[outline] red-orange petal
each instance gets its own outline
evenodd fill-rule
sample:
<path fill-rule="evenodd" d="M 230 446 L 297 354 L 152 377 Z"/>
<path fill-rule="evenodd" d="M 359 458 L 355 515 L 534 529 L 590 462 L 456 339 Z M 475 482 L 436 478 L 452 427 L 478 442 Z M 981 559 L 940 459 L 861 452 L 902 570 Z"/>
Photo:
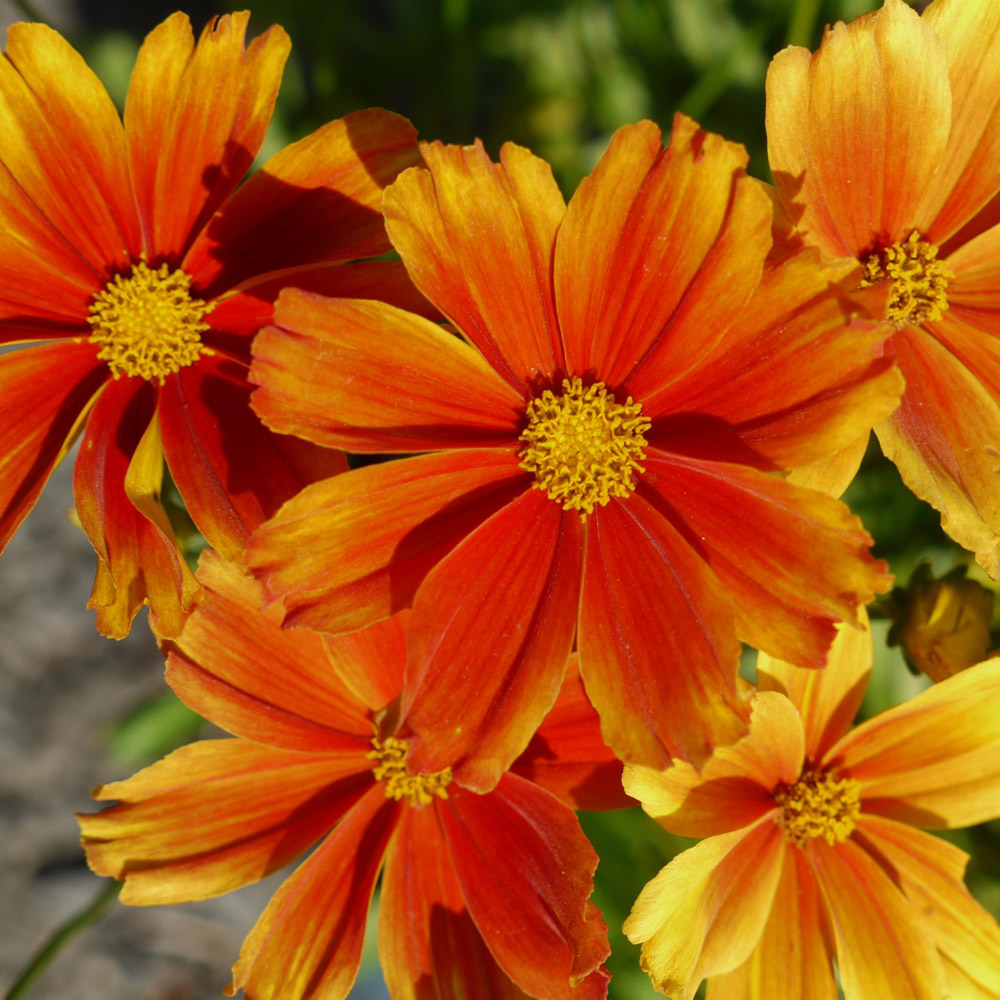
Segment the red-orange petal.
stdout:
<path fill-rule="evenodd" d="M 460 789 L 436 807 L 468 910 L 501 968 L 529 995 L 557 1000 L 601 1000 L 606 994 L 609 976 L 600 964 L 609 954 L 607 930 L 597 908 L 589 901 L 598 859 L 572 811 L 545 790 L 516 775 L 506 774 L 490 795 L 476 795 Z"/>
<path fill-rule="evenodd" d="M 370 764 L 362 754 L 339 755 L 276 750 L 238 739 L 207 740 L 185 746 L 127 780 L 101 786 L 94 794 L 98 801 L 119 800 L 119 804 L 101 812 L 78 817 L 89 864 L 96 873 L 125 880 L 121 901 L 136 905 L 164 904 L 213 897 L 256 881 L 286 865 L 309 848 L 371 787 Z"/>
<path fill-rule="evenodd" d="M 555 288 L 569 371 L 581 374 L 592 371 L 611 387 L 627 384 L 628 392 L 641 401 L 684 373 L 706 354 L 742 308 L 759 279 L 770 244 L 771 208 L 767 195 L 745 175 L 746 152 L 678 114 L 667 151 L 662 150 L 659 129 L 650 121 L 620 128 L 592 175 L 582 182 L 568 208 L 556 242 Z"/>
<path fill-rule="evenodd" d="M 386 857 L 379 904 L 379 959 L 392 1000 L 474 1000 L 529 1000 L 499 967 L 466 909 L 465 902 L 435 808 L 405 809 Z"/>
<path fill-rule="evenodd" d="M 357 803 L 321 845 L 281 886 L 245 941 L 233 970 L 233 983 L 223 992 L 232 997 L 241 987 L 249 1000 L 345 1000 L 354 982 L 360 962 L 368 911 L 375 882 L 401 807 L 384 796 L 381 788 L 375 787 Z"/>
<path fill-rule="evenodd" d="M 196 365 L 190 366 L 169 377 L 159 393 L 159 415 L 164 454 L 172 476 L 192 518 L 209 543 L 229 559 L 240 559 L 249 535 L 306 485 L 346 471 L 348 463 L 342 454 L 292 437 L 276 434 L 264 426 L 250 408 L 251 385 L 247 382 L 247 369 L 239 363 L 218 355 L 202 357 Z"/>
<path fill-rule="evenodd" d="M 460 147 L 434 143 L 421 147 L 428 168 L 407 171 L 386 191 L 383 207 L 387 231 L 417 287 L 480 349 L 493 369 L 521 394 L 538 380 L 546 381 L 563 368 L 562 346 L 555 320 L 551 281 L 551 257 L 556 228 L 563 211 L 562 197 L 547 165 L 521 148 L 508 143 L 503 147 L 500 164 L 493 164 L 479 141 L 474 146 Z"/>
<path fill-rule="evenodd" d="M 328 124 L 276 154 L 221 207 L 185 258 L 184 267 L 209 297 L 258 275 L 326 261 L 345 261 L 380 254 L 390 249 L 380 210 L 383 190 L 400 171 L 420 161 L 414 128 L 405 118 L 380 108 L 357 111 Z"/>
<path fill-rule="evenodd" d="M 576 512 L 565 512 L 538 490 L 527 490 L 468 536 L 427 575 L 414 600 L 400 725 L 413 735 L 408 766 L 418 771 L 435 771 L 450 765 L 461 784 L 481 792 L 491 789 L 528 743 L 558 696 L 575 633 L 581 568 L 580 519 Z"/>
<path fill-rule="evenodd" d="M 0 414 L 0 552 L 4 548 L 35 504 L 50 475 L 71 444 L 75 429 L 108 375 L 106 365 L 96 360 L 94 348 L 87 346 L 56 344 L 13 351 L 0 358 L 0 398 L 3 408 Z"/>
<path fill-rule="evenodd" d="M 605 738 L 623 761 L 666 767 L 674 756 L 701 765 L 717 744 L 731 743 L 746 733 L 748 710 L 741 702 L 735 685 L 740 651 L 734 628 L 734 609 L 706 564 L 668 521 L 636 493 L 624 503 L 614 501 L 587 517 L 584 578 L 578 642 L 581 670 L 588 693 L 601 718 Z"/>
<path fill-rule="evenodd" d="M 949 308 L 940 321 L 926 326 L 936 334 L 939 328 L 950 330 L 956 326 L 983 343 L 982 353 L 991 359 L 987 364 L 970 366 L 984 382 L 990 386 L 995 396 L 1000 394 L 1000 382 L 997 340 L 1000 335 L 1000 225 L 996 225 L 964 244 L 947 257 L 944 266 L 956 276 L 947 291 Z"/>
<path fill-rule="evenodd" d="M 758 648 L 802 666 L 822 667 L 835 634 L 835 622 L 854 619 L 857 607 L 889 589 L 892 580 L 884 563 L 869 556 L 871 539 L 858 518 L 839 500 L 745 467 L 723 463 L 676 459 L 649 451 L 640 488 L 656 492 L 666 511 L 711 569 L 733 601 L 740 638 Z M 753 525 L 753 539 L 747 538 L 746 525 Z M 739 521 L 733 520 L 733 511 L 739 511 Z"/>
<path fill-rule="evenodd" d="M 275 326 L 263 329 L 254 341 L 251 380 L 260 387 L 254 394 L 253 407 L 268 426 L 283 434 L 293 434 L 329 447 L 341 447 L 355 453 L 419 452 L 453 448 L 503 446 L 515 447 L 525 418 L 525 400 L 511 389 L 473 348 L 435 323 L 382 302 L 350 299 L 331 299 L 290 289 L 280 294 L 275 310 Z"/>
<path fill-rule="evenodd" d="M 907 237 L 916 224 L 920 203 L 941 164 L 949 134 L 951 95 L 945 49 L 931 27 L 901 0 L 887 0 L 879 11 L 828 29 L 818 53 L 793 46 L 774 57 L 768 70 L 766 119 L 770 165 L 787 214 L 805 238 L 831 258 L 859 257 Z"/>
<path fill-rule="evenodd" d="M 630 807 L 636 803 L 622 788 L 622 764 L 605 743 L 600 730 L 600 721 L 586 694 L 579 672 L 578 657 L 575 653 L 570 656 L 559 697 L 526 749 L 511 766 L 510 770 L 547 789 L 573 809 L 595 811 Z"/>
<path fill-rule="evenodd" d="M 527 475 L 519 468 L 514 450 L 484 449 L 415 457 L 359 469 L 307 487 L 252 536 L 244 557 L 271 599 L 283 597 L 287 610 L 286 625 L 302 625 L 334 633 L 356 631 L 409 606 L 426 573 L 471 530 L 528 488 Z"/>
<path fill-rule="evenodd" d="M 187 15 L 178 11 L 147 35 L 133 69 L 124 115 L 130 173 L 145 237 L 145 248 L 151 259 L 165 259 L 178 264 L 197 234 L 246 174 L 259 150 L 270 121 L 290 43 L 286 33 L 275 25 L 248 46 L 244 42 L 250 14 L 245 11 L 211 19 L 195 44 Z"/>

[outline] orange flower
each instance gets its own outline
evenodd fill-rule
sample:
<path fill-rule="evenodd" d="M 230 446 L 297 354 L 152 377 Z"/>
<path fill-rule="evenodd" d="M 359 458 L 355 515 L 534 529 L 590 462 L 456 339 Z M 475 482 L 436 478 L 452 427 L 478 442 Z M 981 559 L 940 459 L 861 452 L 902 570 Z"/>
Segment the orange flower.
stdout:
<path fill-rule="evenodd" d="M 715 753 L 700 776 L 684 763 L 664 771 L 627 766 L 624 783 L 649 814 L 673 833 L 708 839 L 678 856 L 643 889 L 624 928 L 631 940 L 643 943 L 642 962 L 657 988 L 676 998 L 692 998 L 702 977 L 709 977 L 708 1000 L 835 1000 L 837 993 L 832 964 L 836 962 L 845 999 L 937 1000 L 947 995 L 984 998 L 1000 996 L 1000 928 L 961 884 L 967 857 L 961 850 L 916 828 L 956 828 L 1000 816 L 1000 658 L 975 666 L 847 732 L 865 690 L 872 657 L 869 632 L 844 628 L 834 645 L 825 671 L 806 671 L 761 655 L 749 736 Z"/>
<path fill-rule="evenodd" d="M 589 897 L 597 859 L 571 809 L 619 808 L 630 802 L 621 789 L 621 767 L 600 739 L 598 722 L 577 677 L 570 676 L 551 715 L 525 754 L 487 797 L 468 792 L 447 769 L 432 774 L 408 769 L 405 718 L 395 723 L 406 648 L 405 612 L 364 632 L 329 640 L 307 630 L 281 631 L 279 610 L 261 611 L 261 589 L 235 566 L 210 553 L 203 555 L 199 578 L 206 589 L 168 656 L 167 680 L 187 705 L 236 736 L 192 744 L 130 778 L 98 789 L 96 798 L 121 804 L 80 819 L 88 860 L 95 872 L 125 880 L 121 901 L 142 906 L 207 898 L 258 880 L 284 866 L 322 838 L 315 852 L 284 882 L 243 945 L 230 993 L 242 988 L 252 1000 L 346 997 L 358 971 L 370 898 L 384 861 L 378 940 L 386 979 L 393 997 L 490 996 L 592 1000 L 607 994 L 607 931 Z"/>
<path fill-rule="evenodd" d="M 865 281 L 888 287 L 887 319 L 895 333 L 884 349 L 898 364 L 908 386 L 899 410 L 875 430 L 886 455 L 895 462 L 906 485 L 941 512 L 943 526 L 994 577 L 1000 576 L 1000 344 L 1000 111 L 995 97 L 1000 90 L 1000 4 L 935 0 L 920 17 L 901 0 L 887 0 L 882 10 L 829 30 L 817 54 L 791 47 L 774 58 L 767 78 L 767 123 L 770 159 L 782 208 L 804 239 L 831 259 L 853 258 L 865 265 Z"/>
<path fill-rule="evenodd" d="M 235 557 L 252 529 L 307 483 L 344 469 L 342 456 L 267 431 L 248 408 L 249 340 L 270 317 L 273 299 L 284 282 L 340 295 L 383 295 L 417 309 L 419 300 L 398 264 L 331 265 L 388 250 L 379 209 L 384 184 L 419 159 L 414 132 L 405 120 L 382 111 L 363 111 L 328 125 L 275 156 L 234 194 L 264 140 L 290 43 L 276 26 L 245 47 L 248 12 L 220 17 L 195 44 L 186 15 L 174 14 L 148 36 L 138 55 L 122 122 L 101 83 L 64 39 L 40 23 L 11 27 L 0 81 L 0 343 L 53 340 L 0 357 L 0 550 L 26 517 L 52 471 L 82 429 L 83 437 L 74 475 L 78 517 L 100 558 L 92 600 L 101 632 L 121 638 L 143 601 L 149 601 L 160 634 L 176 635 L 195 586 L 160 501 L 163 457 L 197 527 L 222 552 Z"/>
<path fill-rule="evenodd" d="M 494 165 L 481 147 L 425 146 L 427 168 L 407 171 L 385 192 L 388 232 L 416 284 L 468 339 L 388 305 L 285 292 L 254 348 L 255 409 L 272 429 L 357 452 L 431 452 L 359 470 L 309 487 L 253 536 L 246 556 L 271 597 L 284 598 L 290 623 L 337 633 L 362 628 L 412 604 L 415 613 L 404 699 L 421 768 L 453 767 L 471 787 L 487 791 L 524 747 L 557 694 L 568 652 L 576 641 L 586 686 L 619 757 L 665 763 L 678 754 L 696 761 L 746 732 L 746 708 L 736 690 L 739 637 L 807 664 L 821 665 L 839 619 L 888 582 L 883 564 L 869 559 L 867 533 L 839 502 L 786 483 L 777 472 L 828 455 L 892 409 L 902 385 L 888 362 L 874 360 L 885 332 L 844 295 L 851 268 L 821 268 L 809 252 L 760 277 L 770 245 L 771 207 L 765 191 L 745 174 L 746 152 L 678 116 L 668 150 L 652 122 L 623 128 L 566 207 L 546 163 L 510 143 Z"/>

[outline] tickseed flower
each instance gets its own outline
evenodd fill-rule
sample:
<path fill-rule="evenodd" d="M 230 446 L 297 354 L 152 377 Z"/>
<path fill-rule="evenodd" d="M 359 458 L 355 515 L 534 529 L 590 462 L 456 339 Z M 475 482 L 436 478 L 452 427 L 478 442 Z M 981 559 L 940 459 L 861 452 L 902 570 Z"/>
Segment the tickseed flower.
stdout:
<path fill-rule="evenodd" d="M 886 332 L 865 315 L 868 289 L 852 300 L 858 267 L 821 268 L 811 251 L 763 273 L 771 237 L 771 202 L 763 188 L 745 175 L 746 152 L 679 115 L 667 150 L 650 121 L 623 128 L 566 207 L 546 163 L 511 143 L 493 164 L 481 146 L 424 145 L 426 167 L 405 172 L 385 191 L 384 212 L 390 237 L 415 283 L 464 336 L 383 303 L 332 299 L 286 290 L 255 345 L 253 406 L 270 428 L 350 451 L 427 453 L 353 471 L 307 488 L 252 537 L 246 557 L 270 596 L 284 600 L 288 623 L 337 633 L 362 628 L 412 603 L 413 631 L 404 701 L 413 735 L 410 758 L 431 771 L 447 766 L 480 791 L 488 790 L 524 747 L 558 693 L 566 657 L 576 641 L 584 680 L 612 746 L 622 758 L 667 763 L 674 755 L 696 760 L 745 733 L 747 709 L 737 690 L 739 639 L 821 666 L 838 621 L 887 583 L 884 566 L 867 556 L 869 537 L 841 503 L 785 482 L 780 472 L 836 451 L 896 405 L 900 377 L 877 355 Z"/>
<path fill-rule="evenodd" d="M 817 53 L 793 46 L 774 57 L 767 77 L 767 129 L 770 161 L 783 211 L 804 242 L 818 248 L 828 259 L 853 259 L 863 266 L 861 284 L 882 287 L 886 296 L 885 319 L 893 334 L 884 347 L 905 377 L 907 388 L 900 408 L 875 429 L 884 453 L 896 464 L 906 486 L 941 512 L 943 529 L 975 556 L 993 578 L 1000 576 L 1000 363 L 996 340 L 1000 327 L 1000 118 L 995 109 L 1000 87 L 1000 4 L 934 0 L 919 17 L 903 0 L 887 0 L 880 10 L 828 30 Z M 858 440 L 854 468 L 860 460 L 865 440 Z"/>
<path fill-rule="evenodd" d="M 0 550 L 27 516 L 56 464 L 82 433 L 74 474 L 78 516 L 99 557 L 92 602 L 100 631 L 121 638 L 144 601 L 149 603 L 160 635 L 176 635 L 196 587 L 160 501 L 164 460 L 194 522 L 215 548 L 236 558 L 251 530 L 307 483 L 345 469 L 342 455 L 268 432 L 248 407 L 249 343 L 257 328 L 270 320 L 274 297 L 285 282 L 333 294 L 381 296 L 419 308 L 419 299 L 399 264 L 338 264 L 388 250 L 379 208 L 383 188 L 402 168 L 418 161 L 415 134 L 407 121 L 381 110 L 362 111 L 330 124 L 279 153 L 234 193 L 262 145 L 290 44 L 278 26 L 245 46 L 248 12 L 214 19 L 196 43 L 185 14 L 174 14 L 148 36 L 138 54 L 122 122 L 101 83 L 63 38 L 43 24 L 20 24 L 10 27 L 0 83 L 0 344 L 52 340 L 0 356 Z"/>
<path fill-rule="evenodd" d="M 607 992 L 607 930 L 589 897 L 597 858 L 572 811 L 631 805 L 621 788 L 621 767 L 601 740 L 597 717 L 571 670 L 554 709 L 526 752 L 489 795 L 472 794 L 447 768 L 432 773 L 411 768 L 405 716 L 397 711 L 406 653 L 406 611 L 364 632 L 329 640 L 307 630 L 283 631 L 275 610 L 261 611 L 261 589 L 240 569 L 208 551 L 197 574 L 206 587 L 179 637 L 170 646 L 166 679 L 185 703 L 235 736 L 190 744 L 127 780 L 98 788 L 96 798 L 120 803 L 80 820 L 88 861 L 95 872 L 125 880 L 120 900 L 133 905 L 164 904 L 215 896 L 263 878 L 319 845 L 285 881 L 247 938 L 234 968 L 230 995 L 242 988 L 248 1000 L 336 1000 L 347 996 L 358 972 L 369 905 L 380 870 L 379 951 L 390 994 L 399 1000 L 416 996 L 506 996 L 598 1000 Z"/>
<path fill-rule="evenodd" d="M 683 761 L 665 771 L 627 765 L 624 786 L 663 827 L 682 836 L 707 838 L 675 858 L 643 889 L 623 929 L 642 949 L 641 961 L 656 988 L 673 998 L 692 999 L 702 978 L 708 977 L 708 1000 L 836 1000 L 835 963 L 845 999 L 938 1000 L 943 997 L 1000 998 L 1000 928 L 962 884 L 967 854 L 918 828 L 958 828 L 1000 816 L 1000 659 L 988 660 L 849 730 L 866 688 L 872 660 L 869 631 L 843 628 L 822 671 L 809 671 L 760 655 L 749 736 L 715 753 L 700 775 Z"/>

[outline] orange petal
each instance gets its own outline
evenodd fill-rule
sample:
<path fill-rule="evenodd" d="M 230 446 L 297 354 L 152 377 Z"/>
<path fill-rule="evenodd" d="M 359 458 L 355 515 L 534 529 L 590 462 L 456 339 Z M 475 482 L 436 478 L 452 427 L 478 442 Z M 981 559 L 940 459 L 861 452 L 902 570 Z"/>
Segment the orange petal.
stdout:
<path fill-rule="evenodd" d="M 250 408 L 251 387 L 245 367 L 222 356 L 210 356 L 168 378 L 160 393 L 159 414 L 164 454 L 172 476 L 195 524 L 210 543 L 228 558 L 239 559 L 251 532 L 308 484 L 347 470 L 343 454 L 267 430 Z"/>
<path fill-rule="evenodd" d="M 867 449 L 871 435 L 870 431 L 865 431 L 852 442 L 829 456 L 791 470 L 786 478 L 789 483 L 809 489 L 818 490 L 836 498 L 840 498 L 854 479 L 860 467 Z"/>
<path fill-rule="evenodd" d="M 373 788 L 352 809 L 312 855 L 282 885 L 246 939 L 233 970 L 233 983 L 223 992 L 232 997 L 241 987 L 252 1000 L 285 1000 L 290 997 L 305 1000 L 345 1000 L 355 980 L 360 963 L 369 906 L 375 882 L 401 807 L 383 796 L 381 788 Z"/>
<path fill-rule="evenodd" d="M 939 3 L 929 6 L 922 19 L 943 43 L 947 57 L 952 97 L 951 128 L 947 146 L 921 207 L 920 228 L 934 244 L 943 243 L 995 197 L 1000 189 L 1000 104 L 1000 62 L 995 57 L 1000 42 L 1000 9 L 995 4 Z"/>
<path fill-rule="evenodd" d="M 556 242 L 555 287 L 569 370 L 581 374 L 592 371 L 612 387 L 627 383 L 627 391 L 641 401 L 691 367 L 706 354 L 742 308 L 759 279 L 770 244 L 771 210 L 769 198 L 745 174 L 746 152 L 678 114 L 667 151 L 662 150 L 659 129 L 649 121 L 625 127 L 616 134 L 593 174 L 582 182 L 570 204 Z"/>
<path fill-rule="evenodd" d="M 9 29 L 5 57 L 0 64 L 0 160 L 24 195 L 89 265 L 106 279 L 116 269 L 127 267 L 129 257 L 141 249 L 138 221 L 132 201 L 123 130 L 117 112 L 106 90 L 78 53 L 56 32 L 43 24 L 16 24 Z"/>
<path fill-rule="evenodd" d="M 800 777 L 805 756 L 802 722 L 796 709 L 788 699 L 774 692 L 763 692 L 752 699 L 749 734 L 732 745 L 717 748 L 699 772 L 687 762 L 677 761 L 671 768 L 659 769 L 633 764 L 626 765 L 624 779 L 626 790 L 642 804 L 644 811 L 673 834 L 690 837 L 710 837 L 750 826 L 775 809 L 774 792 L 779 784 L 794 784 Z"/>
<path fill-rule="evenodd" d="M 840 769 L 860 783 L 863 810 L 925 827 L 962 827 L 1000 817 L 1000 715 L 995 711 L 1000 690 L 1000 657 L 964 670 L 855 728 L 827 752 L 823 762 Z"/>
<path fill-rule="evenodd" d="M 891 580 L 885 564 L 867 553 L 871 540 L 860 521 L 843 503 L 817 491 L 805 490 L 751 468 L 717 462 L 672 459 L 649 451 L 642 485 L 658 492 L 661 509 L 676 522 L 733 599 L 739 636 L 754 646 L 803 666 L 822 667 L 838 620 L 853 620 L 857 607 L 890 588 Z M 753 525 L 753 539 L 748 541 L 745 525 Z M 739 521 L 733 519 L 733 510 L 741 512 Z"/>
<path fill-rule="evenodd" d="M 942 322 L 926 325 L 936 334 L 943 333 L 947 343 L 955 331 L 961 331 L 966 335 L 959 340 L 972 338 L 981 344 L 979 354 L 991 360 L 979 365 L 966 362 L 985 384 L 989 385 L 994 395 L 1000 395 L 996 339 L 1000 334 L 1000 224 L 965 243 L 946 258 L 945 267 L 956 276 L 947 291 L 949 307 Z"/>
<path fill-rule="evenodd" d="M 760 691 L 777 691 L 787 696 L 796 707 L 801 716 L 805 734 L 805 755 L 811 760 L 819 760 L 850 727 L 860 706 L 867 686 L 872 664 L 872 641 L 867 611 L 862 606 L 858 610 L 858 628 L 852 623 L 840 623 L 823 669 L 805 669 L 760 652 L 757 661 L 757 684 Z"/>
<path fill-rule="evenodd" d="M 499 967 L 469 915 L 435 808 L 405 809 L 386 857 L 379 904 L 379 957 L 390 995 L 395 1000 L 440 1000 L 451 997 L 490 1000 L 528 1000 L 526 996 Z"/>
<path fill-rule="evenodd" d="M 414 452 L 466 447 L 515 446 L 524 422 L 525 401 L 492 371 L 477 351 L 435 323 L 380 302 L 349 299 L 330 299 L 293 290 L 281 293 L 275 311 L 275 327 L 264 328 L 254 341 L 251 380 L 261 387 L 254 395 L 254 408 L 268 426 L 283 434 L 294 434 L 328 447 L 341 447 L 354 452 Z"/>
<path fill-rule="evenodd" d="M 428 170 L 408 170 L 387 190 L 383 205 L 387 231 L 416 285 L 482 352 L 493 369 L 520 393 L 527 393 L 527 385 L 551 379 L 564 365 L 551 288 L 551 256 L 556 227 L 563 211 L 562 197 L 547 165 L 513 143 L 503 146 L 500 165 L 492 163 L 479 141 L 474 146 L 460 147 L 434 143 L 421 147 Z"/>
<path fill-rule="evenodd" d="M 159 499 L 162 486 L 163 460 L 158 423 L 154 411 L 157 391 L 146 381 L 128 378 L 107 383 L 90 414 L 75 466 L 74 495 L 80 522 L 98 555 L 97 576 L 88 606 L 97 609 L 97 627 L 103 634 L 119 639 L 128 634 L 133 619 L 144 602 L 150 605 L 154 630 L 163 639 L 178 635 L 198 586 L 180 551 L 171 525 Z"/>
<path fill-rule="evenodd" d="M 519 469 L 514 451 L 484 449 L 416 457 L 359 469 L 307 487 L 250 538 L 245 558 L 271 599 L 282 597 L 288 610 L 286 625 L 302 625 L 334 633 L 356 631 L 411 605 L 413 596 L 427 572 L 471 530 L 527 488 L 526 475 Z"/>
<path fill-rule="evenodd" d="M 77 428 L 108 374 L 107 366 L 97 361 L 93 347 L 62 344 L 22 349 L 7 353 L 0 359 L 0 398 L 3 408 L 0 418 L 0 552 L 4 548 L 35 504 L 51 473 L 69 448 Z"/>
<path fill-rule="evenodd" d="M 557 700 L 526 749 L 511 767 L 512 771 L 545 788 L 573 809 L 595 811 L 630 807 L 636 803 L 622 788 L 622 766 L 602 738 L 599 719 L 586 694 L 579 674 L 578 657 L 574 652 L 569 659 L 562 687 Z"/>
<path fill-rule="evenodd" d="M 600 965 L 610 952 L 605 924 L 590 899 L 598 859 L 571 810 L 546 791 L 517 776 L 507 773 L 490 795 L 477 795 L 459 789 L 436 808 L 468 910 L 501 968 L 529 995 L 557 1000 L 599 1000 L 606 995 L 608 974 Z"/>
<path fill-rule="evenodd" d="M 179 637 L 170 644 L 166 680 L 192 709 L 233 734 L 276 747 L 295 750 L 347 750 L 365 756 L 374 732 L 371 715 L 340 681 L 326 654 L 322 636 L 307 630 L 282 630 L 280 608 L 262 612 L 262 588 L 240 568 L 208 550 L 201 557 L 197 581 L 206 587 Z"/>
<path fill-rule="evenodd" d="M 906 486 L 941 512 L 943 529 L 963 547 L 976 553 L 977 562 L 994 578 L 1000 576 L 1000 457 L 996 444 L 1000 437 L 1000 400 L 938 340 L 923 330 L 909 327 L 897 332 L 890 344 L 908 387 L 899 410 L 875 429 L 884 453 L 895 463 Z M 936 326 L 947 328 L 947 318 Z"/>
<path fill-rule="evenodd" d="M 716 744 L 732 743 L 746 732 L 747 709 L 740 702 L 735 681 L 740 652 L 733 625 L 734 610 L 704 561 L 657 511 L 636 494 L 623 503 L 613 501 L 587 518 L 584 578 L 578 644 L 582 672 L 589 696 L 600 714 L 605 737 L 622 760 L 666 767 L 674 756 L 702 765 Z"/>
<path fill-rule="evenodd" d="M 995 919 L 973 898 L 962 882 L 968 855 L 940 838 L 893 821 L 864 815 L 858 824 L 869 849 L 918 910 L 921 920 L 929 930 L 938 948 L 986 993 L 1000 996 L 1000 930 Z"/>
<path fill-rule="evenodd" d="M 178 262 L 196 235 L 248 171 L 262 143 L 270 120 L 291 43 L 283 30 L 275 25 L 246 47 L 245 36 L 250 14 L 246 11 L 211 19 L 195 45 L 187 15 L 177 12 L 149 33 L 139 51 L 131 79 L 124 115 L 130 171 L 149 255 Z"/>
<path fill-rule="evenodd" d="M 125 880 L 121 901 L 136 905 L 164 904 L 213 897 L 262 879 L 302 854 L 340 818 L 371 786 L 370 765 L 362 753 L 343 756 L 275 750 L 237 739 L 207 740 L 185 746 L 127 780 L 102 786 L 93 794 L 100 801 L 119 800 L 119 804 L 97 814 L 78 816 L 89 864 L 96 873 Z"/>
<path fill-rule="evenodd" d="M 413 770 L 435 771 L 450 765 L 463 785 L 481 792 L 490 790 L 526 746 L 558 696 L 576 628 L 581 562 L 580 520 L 576 512 L 565 512 L 538 490 L 528 490 L 489 519 L 465 539 L 431 571 L 415 595 L 400 724 L 415 735 L 408 762 Z"/>
<path fill-rule="evenodd" d="M 211 296 L 255 276 L 326 261 L 344 261 L 380 254 L 390 249 L 380 210 L 383 190 L 401 170 L 420 162 L 415 131 L 406 118 L 381 109 L 361 110 L 329 123 L 273 156 L 219 210 L 186 256 L 184 267 Z"/>
<path fill-rule="evenodd" d="M 852 839 L 832 847 L 818 838 L 810 841 L 807 851 L 821 890 L 834 941 L 841 986 L 846 997 L 891 997 L 895 1000 L 939 1000 L 947 995 L 943 968 L 923 917 L 862 847 Z"/>
<path fill-rule="evenodd" d="M 692 1000 L 703 977 L 729 972 L 741 965 L 756 947 L 774 900 L 788 847 L 778 827 L 766 819 L 753 826 L 704 840 L 680 854 L 644 887 L 622 929 L 633 943 L 643 943 L 641 963 L 656 989 L 680 1000 Z"/>
<path fill-rule="evenodd" d="M 787 214 L 807 240 L 832 258 L 858 257 L 907 237 L 916 224 L 919 205 L 942 161 L 949 135 L 951 96 L 945 50 L 932 28 L 901 0 L 887 0 L 881 10 L 829 29 L 817 54 L 794 46 L 774 57 L 768 70 L 766 120 L 770 165 Z"/>

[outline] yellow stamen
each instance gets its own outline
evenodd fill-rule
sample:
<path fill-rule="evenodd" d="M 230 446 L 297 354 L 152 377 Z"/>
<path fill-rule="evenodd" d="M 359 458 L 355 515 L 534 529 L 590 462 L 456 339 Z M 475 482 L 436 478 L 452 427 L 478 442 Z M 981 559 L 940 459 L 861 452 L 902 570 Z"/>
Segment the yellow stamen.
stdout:
<path fill-rule="evenodd" d="M 378 762 L 372 771 L 376 780 L 385 782 L 385 796 L 398 801 L 405 798 L 411 806 L 420 807 L 430 804 L 434 796 L 444 799 L 449 798 L 446 789 L 453 777 L 450 767 L 437 772 L 413 775 L 408 771 L 405 760 L 410 746 L 409 741 L 390 737 L 383 742 L 376 737 L 371 740 L 374 749 L 367 754 L 368 758 Z"/>
<path fill-rule="evenodd" d="M 947 290 L 955 275 L 946 269 L 937 256 L 939 249 L 936 245 L 922 241 L 918 232 L 914 230 L 905 242 L 898 242 L 880 252 L 870 255 L 864 266 L 864 276 L 860 287 L 872 285 L 881 280 L 888 279 L 890 283 L 890 296 L 886 318 L 897 327 L 938 320 L 948 308 Z"/>
<path fill-rule="evenodd" d="M 528 425 L 520 437 L 525 446 L 521 452 L 520 468 L 535 475 L 534 487 L 546 490 L 548 497 L 561 504 L 564 510 L 579 510 L 584 517 L 593 512 L 595 505 L 605 506 L 612 497 L 625 498 L 635 490 L 635 475 L 644 471 L 641 462 L 647 442 L 643 435 L 651 426 L 650 419 L 642 416 L 641 405 L 628 398 L 625 404 L 618 404 L 601 381 L 585 387 L 579 377 L 563 380 L 563 392 L 559 396 L 547 389 L 527 405 Z"/>
<path fill-rule="evenodd" d="M 781 822 L 787 839 L 801 849 L 811 838 L 822 837 L 832 846 L 847 839 L 855 828 L 855 821 L 860 812 L 860 787 L 857 781 L 851 778 L 838 779 L 828 771 L 804 771 L 796 784 L 782 787 L 775 793 L 775 800 L 782 810 Z"/>
<path fill-rule="evenodd" d="M 191 278 L 182 270 L 172 270 L 165 263 L 153 271 L 143 260 L 134 264 L 128 276 L 118 275 L 93 297 L 87 322 L 94 328 L 88 340 L 101 348 L 97 357 L 107 362 L 115 380 L 124 375 L 158 380 L 162 386 L 166 376 L 194 363 L 202 353 L 213 353 L 202 344 L 201 334 L 210 328 L 204 319 L 214 306 L 190 295 Z"/>

